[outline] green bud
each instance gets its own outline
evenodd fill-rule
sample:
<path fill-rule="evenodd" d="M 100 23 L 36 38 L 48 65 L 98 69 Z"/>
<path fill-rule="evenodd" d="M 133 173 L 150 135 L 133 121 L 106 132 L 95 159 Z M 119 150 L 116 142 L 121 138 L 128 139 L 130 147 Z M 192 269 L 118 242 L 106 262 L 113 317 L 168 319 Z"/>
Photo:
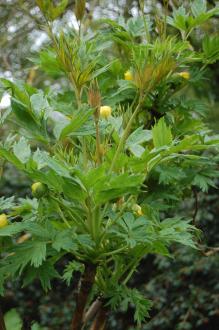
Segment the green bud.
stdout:
<path fill-rule="evenodd" d="M 46 194 L 47 190 L 47 186 L 44 184 L 40 182 L 37 182 L 35 183 L 31 186 L 32 194 L 34 197 L 39 198 L 43 197 Z"/>

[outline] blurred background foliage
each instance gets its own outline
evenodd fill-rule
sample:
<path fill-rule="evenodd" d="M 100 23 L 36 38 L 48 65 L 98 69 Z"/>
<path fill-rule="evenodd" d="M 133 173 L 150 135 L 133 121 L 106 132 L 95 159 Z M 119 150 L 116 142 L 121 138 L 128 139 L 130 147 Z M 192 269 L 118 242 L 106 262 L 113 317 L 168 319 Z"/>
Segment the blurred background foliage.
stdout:
<path fill-rule="evenodd" d="M 188 248 L 175 246 L 173 250 L 176 259 L 169 259 L 150 255 L 143 260 L 133 280 L 130 285 L 142 289 L 148 297 L 155 302 L 151 314 L 151 320 L 141 329 L 150 330 L 168 330 L 172 329 L 181 330 L 214 330 L 219 329 L 219 253 L 218 249 L 219 241 L 219 227 L 218 223 L 219 205 L 218 185 L 215 179 L 215 186 L 206 193 L 194 189 L 194 197 L 179 207 L 183 210 L 187 208 L 195 223 L 202 232 L 200 240 L 202 251 L 192 251 Z M 59 79 L 50 75 L 50 78 L 38 68 L 37 64 L 29 60 L 48 42 L 43 25 L 43 19 L 34 1 L 10 0 L 0 0 L 0 77 L 22 79 L 37 87 L 51 85 L 59 89 Z M 70 321 L 74 304 L 73 292 L 77 282 L 77 275 L 73 280 L 71 286 L 67 288 L 65 284 L 59 281 L 53 283 L 54 290 L 45 296 L 38 282 L 26 288 L 20 290 L 20 283 L 8 283 L 6 295 L 2 304 L 4 314 L 14 307 L 24 321 L 23 329 L 28 330 L 32 321 L 37 321 L 44 329 L 65 330 Z M 140 9 L 138 1 L 128 0 L 92 0 L 86 2 L 86 28 L 95 30 L 98 18 L 117 18 L 122 16 L 126 19 L 138 15 Z M 214 63 L 209 66 L 206 73 L 207 78 L 196 88 L 197 100 L 204 99 L 210 110 L 206 118 L 215 132 L 219 133 L 219 110 L 218 105 L 219 63 Z M 0 196 L 16 194 L 18 199 L 30 194 L 29 182 L 25 176 L 18 172 L 10 165 L 4 165 L 4 173 L 0 182 Z M 170 1 L 145 0 L 145 14 L 150 16 L 152 20 L 159 20 L 163 12 L 169 14 L 175 8 L 179 7 L 182 3 L 189 6 L 190 1 L 168 0 Z M 120 310 L 116 313 L 110 314 L 108 328 L 118 330 L 135 329 L 132 319 L 132 308 L 127 314 Z M 219 17 L 215 17 L 202 26 L 202 31 L 195 31 L 190 38 L 190 42 L 194 49 L 199 47 L 201 37 L 205 34 L 218 34 L 219 22 Z M 69 29 L 77 26 L 74 14 L 74 1 L 69 1 L 66 12 L 57 23 L 57 27 L 61 25 Z M 1 95 L 0 112 L 7 104 L 7 95 Z M 10 126 L 3 126 L 0 130 L 1 137 L 8 129 L 13 130 L 13 122 Z M 218 1 L 208 1 L 209 8 L 215 5 Z"/>

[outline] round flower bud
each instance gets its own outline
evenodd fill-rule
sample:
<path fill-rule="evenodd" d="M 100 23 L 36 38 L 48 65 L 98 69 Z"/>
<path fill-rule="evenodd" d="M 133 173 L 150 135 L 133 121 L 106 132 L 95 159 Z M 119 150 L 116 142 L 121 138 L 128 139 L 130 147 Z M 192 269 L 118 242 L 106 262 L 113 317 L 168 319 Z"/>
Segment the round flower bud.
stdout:
<path fill-rule="evenodd" d="M 131 71 L 129 70 L 127 71 L 126 71 L 124 75 L 124 79 L 129 81 L 133 80 L 133 76 Z"/>
<path fill-rule="evenodd" d="M 109 106 L 101 106 L 100 109 L 100 117 L 106 119 L 107 119 L 111 116 L 112 110 L 113 109 Z"/>
<path fill-rule="evenodd" d="M 137 215 L 142 216 L 143 214 L 143 212 L 141 206 L 137 204 L 134 204 L 132 208 L 132 209 Z"/>
<path fill-rule="evenodd" d="M 7 215 L 3 213 L 3 214 L 0 215 L 0 228 L 3 228 L 8 225 L 8 222 Z"/>
<path fill-rule="evenodd" d="M 187 80 L 190 79 L 190 73 L 188 71 L 184 71 L 179 73 L 178 72 L 178 76 L 182 77 L 182 78 Z"/>
<path fill-rule="evenodd" d="M 32 193 L 32 195 L 37 198 L 43 197 L 46 194 L 47 190 L 47 186 L 44 184 L 40 182 L 38 182 L 34 183 L 31 187 Z"/>

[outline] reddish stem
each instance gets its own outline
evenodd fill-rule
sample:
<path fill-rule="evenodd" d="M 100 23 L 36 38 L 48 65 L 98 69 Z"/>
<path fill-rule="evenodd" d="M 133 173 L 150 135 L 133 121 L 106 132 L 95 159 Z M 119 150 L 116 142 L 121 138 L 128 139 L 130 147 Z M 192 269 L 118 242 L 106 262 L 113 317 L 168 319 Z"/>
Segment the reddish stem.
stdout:
<path fill-rule="evenodd" d="M 71 330 L 81 330 L 83 326 L 83 319 L 86 305 L 88 300 L 89 294 L 92 288 L 94 281 L 96 273 L 96 266 L 90 263 L 88 265 L 88 262 L 85 266 L 85 270 L 82 278 L 80 288 L 77 294 L 76 299 L 76 307 L 72 321 L 72 325 Z"/>
<path fill-rule="evenodd" d="M 0 309 L 0 330 L 6 330 L 6 328 L 3 315 L 1 308 Z"/>

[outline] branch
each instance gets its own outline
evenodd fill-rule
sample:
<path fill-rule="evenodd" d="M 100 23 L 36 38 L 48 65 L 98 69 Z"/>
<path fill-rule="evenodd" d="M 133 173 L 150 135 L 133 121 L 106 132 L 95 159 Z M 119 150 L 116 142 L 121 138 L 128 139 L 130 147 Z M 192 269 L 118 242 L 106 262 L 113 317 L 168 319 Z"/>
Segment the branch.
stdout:
<path fill-rule="evenodd" d="M 213 247 L 211 248 L 206 252 L 203 251 L 203 254 L 206 256 L 211 256 L 219 252 L 219 247 Z"/>
<path fill-rule="evenodd" d="M 105 330 L 106 323 L 107 319 L 107 311 L 106 307 L 102 306 L 102 308 L 101 308 L 96 316 L 95 320 L 94 321 L 91 326 L 90 330 Z"/>
<path fill-rule="evenodd" d="M 92 304 L 88 310 L 87 311 L 85 315 L 84 314 L 83 323 L 84 325 L 95 316 L 98 311 L 101 308 L 102 304 L 102 300 L 101 302 L 100 298 L 97 298 Z"/>

